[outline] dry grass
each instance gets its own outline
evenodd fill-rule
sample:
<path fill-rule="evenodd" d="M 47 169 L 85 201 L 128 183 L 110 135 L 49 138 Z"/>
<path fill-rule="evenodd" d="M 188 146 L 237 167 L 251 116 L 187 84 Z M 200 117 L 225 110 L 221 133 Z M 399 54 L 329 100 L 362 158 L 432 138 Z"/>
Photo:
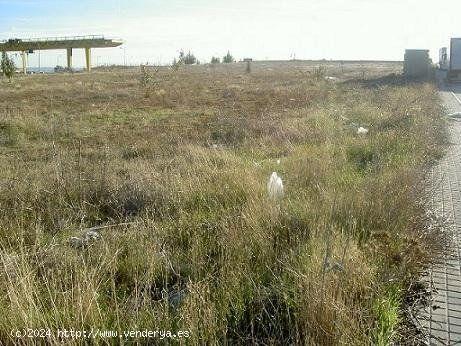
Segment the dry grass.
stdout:
<path fill-rule="evenodd" d="M 440 155 L 444 137 L 444 125 L 435 88 L 430 84 L 399 84 L 399 77 L 387 78 L 383 84 L 344 81 L 365 76 L 373 78 L 399 69 L 395 64 L 356 66 L 327 64 L 326 73 L 340 80 L 326 80 L 311 64 L 295 63 L 253 63 L 251 73 L 245 73 L 245 64 L 150 70 L 147 84 L 138 70 L 17 78 L 10 84 L 2 80 L 0 92 L 0 190 L 0 341 L 14 343 L 8 333 L 14 328 L 137 330 L 147 329 L 190 330 L 189 343 L 318 344 L 354 344 L 385 343 L 395 336 L 399 297 L 429 259 L 438 243 L 437 235 L 426 231 L 422 191 L 418 190 L 427 167 Z M 67 240 L 89 226 L 126 224 L 102 229 L 102 240 L 84 249 L 70 248 Z M 285 197 L 279 203 L 267 198 L 266 183 L 272 171 L 277 171 L 285 183 Z M 355 124 L 371 129 L 367 136 L 357 136 Z M 99 338 L 101 344 L 115 342 Z M 48 342 L 58 342 L 54 334 Z"/>

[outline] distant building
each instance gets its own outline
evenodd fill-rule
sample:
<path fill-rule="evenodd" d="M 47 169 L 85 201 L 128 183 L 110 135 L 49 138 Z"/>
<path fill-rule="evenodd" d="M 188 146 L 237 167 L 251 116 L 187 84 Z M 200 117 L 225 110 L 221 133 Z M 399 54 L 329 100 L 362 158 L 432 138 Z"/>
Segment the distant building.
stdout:
<path fill-rule="evenodd" d="M 442 70 L 448 70 L 449 68 L 449 63 L 447 47 L 444 47 L 439 50 L 439 68 Z"/>

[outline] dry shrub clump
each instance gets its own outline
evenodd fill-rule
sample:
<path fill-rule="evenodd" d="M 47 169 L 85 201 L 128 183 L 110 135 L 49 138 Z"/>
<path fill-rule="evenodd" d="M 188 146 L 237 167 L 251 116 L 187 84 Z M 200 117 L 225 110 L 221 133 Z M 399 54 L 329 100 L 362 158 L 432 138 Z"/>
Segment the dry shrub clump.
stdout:
<path fill-rule="evenodd" d="M 138 69 L 85 75 L 35 76 L 25 88 L 3 84 L 0 92 L 1 106 L 7 109 L 28 100 L 17 112 L 8 112 L 0 124 L 0 339 L 4 344 L 18 341 L 8 333 L 17 327 L 84 330 L 97 329 L 115 331 L 152 329 L 190 332 L 188 342 L 210 344 L 384 344 L 395 340 L 401 318 L 399 311 L 406 288 L 432 258 L 441 240 L 434 229 L 428 229 L 421 186 L 426 169 L 441 153 L 445 132 L 435 88 L 430 84 L 388 84 L 373 87 L 366 83 L 342 83 L 343 76 L 332 67 L 294 66 L 292 62 L 284 65 L 253 63 L 251 74 L 245 74 L 244 65 L 183 67 L 179 70 L 155 69 L 153 85 L 148 78 L 141 84 Z M 102 238 L 78 249 L 70 246 L 68 240 L 97 225 Z M 274 170 L 283 178 L 284 196 L 275 200 L 268 197 L 265 184 Z M 54 333 L 46 338 L 52 343 L 61 341 Z M 365 134 L 356 134 L 360 125 L 370 130 Z M 380 74 L 379 67 L 369 66 L 370 73 Z M 322 78 L 331 72 L 340 80 Z M 154 340 L 127 338 L 145 344 Z M 24 78 L 14 82 L 26 86 Z M 77 344 L 82 340 L 65 340 Z M 363 66 L 355 73 L 363 74 Z"/>

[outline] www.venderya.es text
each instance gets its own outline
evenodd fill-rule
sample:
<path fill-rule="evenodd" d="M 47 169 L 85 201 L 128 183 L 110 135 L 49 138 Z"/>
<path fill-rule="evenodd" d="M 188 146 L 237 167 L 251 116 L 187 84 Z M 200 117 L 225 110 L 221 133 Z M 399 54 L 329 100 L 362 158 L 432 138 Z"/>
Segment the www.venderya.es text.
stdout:
<path fill-rule="evenodd" d="M 102 338 L 106 339 L 108 338 L 131 339 L 174 339 L 189 338 L 191 333 L 187 330 L 180 330 L 175 332 L 168 330 L 123 330 L 125 331 L 92 329 L 88 330 L 65 329 L 61 329 L 54 331 L 44 328 L 42 329 L 24 328 L 22 329 L 12 330 L 9 335 L 13 338 L 41 338 L 45 339 L 54 337 L 60 339 L 93 339 Z"/>

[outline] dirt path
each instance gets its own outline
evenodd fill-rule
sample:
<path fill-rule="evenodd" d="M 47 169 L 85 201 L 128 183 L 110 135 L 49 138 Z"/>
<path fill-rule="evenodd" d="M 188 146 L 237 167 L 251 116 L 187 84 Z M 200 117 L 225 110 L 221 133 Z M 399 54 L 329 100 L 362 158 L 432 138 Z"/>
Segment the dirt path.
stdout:
<path fill-rule="evenodd" d="M 454 240 L 451 248 L 447 249 L 442 260 L 433 267 L 430 272 L 430 278 L 437 291 L 432 308 L 427 308 L 424 314 L 423 326 L 428 329 L 431 340 L 427 340 L 429 345 L 461 345 L 461 118 L 452 118 L 450 122 L 451 144 L 444 159 L 432 170 L 432 180 L 438 187 L 433 197 L 432 204 L 433 209 L 447 220 L 454 233 Z M 441 96 L 446 106 L 450 112 L 461 112 L 461 87 L 444 87 L 441 91 Z"/>

